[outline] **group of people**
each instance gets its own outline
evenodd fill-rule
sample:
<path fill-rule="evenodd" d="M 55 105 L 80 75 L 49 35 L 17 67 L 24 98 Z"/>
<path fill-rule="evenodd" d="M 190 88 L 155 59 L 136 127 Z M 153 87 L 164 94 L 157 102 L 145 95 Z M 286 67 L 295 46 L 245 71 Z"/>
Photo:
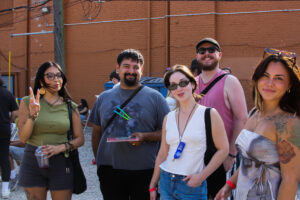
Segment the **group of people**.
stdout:
<path fill-rule="evenodd" d="M 254 107 L 248 114 L 243 88 L 237 78 L 219 67 L 222 56 L 221 47 L 217 41 L 211 38 L 205 38 L 196 43 L 196 59 L 202 72 L 197 76 L 199 70 L 193 74 L 185 65 L 175 65 L 165 72 L 164 83 L 170 94 L 176 101 L 175 105 L 170 109 L 166 100 L 159 92 L 139 83 L 143 72 L 144 58 L 138 50 L 127 49 L 118 54 L 116 69 L 120 82 L 111 89 L 101 93 L 93 106 L 89 120 L 92 125 L 92 147 L 97 165 L 97 173 L 100 183 L 100 189 L 105 200 L 125 199 L 129 200 L 156 199 L 168 200 L 227 199 L 235 188 L 235 199 L 295 199 L 300 176 L 300 172 L 297 168 L 300 164 L 300 122 L 300 69 L 296 63 L 295 53 L 266 48 L 263 57 L 252 75 Z M 24 187 L 28 199 L 46 199 L 47 190 L 51 191 L 52 200 L 71 199 L 73 184 L 73 166 L 67 154 L 83 145 L 84 139 L 80 117 L 80 112 L 68 93 L 66 87 L 67 80 L 59 65 L 53 62 L 45 62 L 37 71 L 34 89 L 30 88 L 30 95 L 23 98 L 20 104 L 18 125 L 21 142 L 26 143 L 24 156 L 20 169 L 19 185 Z M 34 153 L 39 146 L 49 162 L 48 168 L 40 168 Z M 74 136 L 73 140 L 67 139 L 67 133 L 70 128 L 70 120 L 72 120 Z M 231 170 L 236 162 L 238 167 L 230 178 L 226 179 L 227 172 Z M 5 170 L 1 156 L 2 179 L 4 184 L 9 178 L 3 177 Z M 72 119 L 68 118 L 68 105 L 72 106 Z M 9 146 L 9 139 L 1 138 L 0 142 Z M 13 112 L 16 107 L 12 106 L 8 111 Z"/>

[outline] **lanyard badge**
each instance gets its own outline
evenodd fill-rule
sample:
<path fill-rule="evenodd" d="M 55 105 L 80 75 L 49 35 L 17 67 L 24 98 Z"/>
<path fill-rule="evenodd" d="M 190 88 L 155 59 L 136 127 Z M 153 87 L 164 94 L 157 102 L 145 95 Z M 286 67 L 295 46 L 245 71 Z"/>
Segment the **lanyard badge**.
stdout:
<path fill-rule="evenodd" d="M 180 142 L 174 155 L 173 161 L 176 159 L 180 158 L 180 157 L 185 146 L 185 143 L 181 141 Z"/>

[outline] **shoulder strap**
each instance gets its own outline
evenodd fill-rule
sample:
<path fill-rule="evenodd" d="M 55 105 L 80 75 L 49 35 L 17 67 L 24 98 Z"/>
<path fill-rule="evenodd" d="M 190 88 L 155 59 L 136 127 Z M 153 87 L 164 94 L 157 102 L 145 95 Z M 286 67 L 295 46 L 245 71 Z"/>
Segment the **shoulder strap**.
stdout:
<path fill-rule="evenodd" d="M 225 76 L 229 74 L 228 73 L 224 73 L 226 74 L 223 74 L 214 79 L 205 89 L 200 92 L 200 95 L 204 96 L 215 84 Z M 200 82 L 200 78 L 201 78 L 199 75 L 199 80 Z"/>
<path fill-rule="evenodd" d="M 256 106 L 255 108 L 252 109 L 249 114 L 249 117 L 253 116 L 253 115 L 257 110 Z"/>
<path fill-rule="evenodd" d="M 205 111 L 205 121 L 206 137 L 206 142 L 207 148 L 215 146 L 214 145 L 214 144 L 212 136 L 211 123 L 211 119 L 210 112 L 211 108 L 206 108 Z"/>
<path fill-rule="evenodd" d="M 70 127 L 67 133 L 67 137 L 69 141 L 73 139 L 74 135 L 73 134 L 73 128 L 72 123 L 73 125 L 72 120 L 72 111 L 71 100 L 68 100 L 67 102 L 68 110 L 68 114 L 70 122 Z"/>
<path fill-rule="evenodd" d="M 144 86 L 142 85 L 136 89 L 131 95 L 120 107 L 122 110 L 131 100 Z M 108 126 L 109 126 L 116 116 L 116 113 L 113 113 L 113 114 L 109 120 L 106 125 L 102 130 L 102 133 L 104 133 L 104 132 Z"/>

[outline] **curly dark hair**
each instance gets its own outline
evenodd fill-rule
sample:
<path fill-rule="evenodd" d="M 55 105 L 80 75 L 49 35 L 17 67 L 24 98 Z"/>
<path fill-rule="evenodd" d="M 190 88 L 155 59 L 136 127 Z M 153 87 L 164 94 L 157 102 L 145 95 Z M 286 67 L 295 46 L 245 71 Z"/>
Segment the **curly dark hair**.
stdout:
<path fill-rule="evenodd" d="M 66 88 L 67 79 L 61 68 L 58 63 L 53 62 L 50 61 L 43 63 L 39 68 L 36 74 L 36 75 L 33 92 L 36 94 L 38 89 L 39 89 L 42 87 L 41 82 L 43 85 L 43 87 L 47 88 L 50 86 L 45 82 L 44 75 L 46 70 L 51 67 L 54 67 L 58 69 L 62 75 L 62 77 L 63 81 L 61 90 L 58 92 L 59 96 L 63 97 L 64 101 L 66 102 L 70 100 L 71 100 L 71 98 Z M 42 99 L 43 95 L 41 95 L 41 97 Z"/>
<path fill-rule="evenodd" d="M 118 65 L 122 65 L 121 64 L 124 59 L 132 59 L 132 60 L 137 62 L 138 63 L 139 63 L 142 67 L 144 63 L 144 59 L 142 55 L 138 50 L 132 49 L 127 49 L 123 51 L 118 55 L 117 60 Z"/>
<path fill-rule="evenodd" d="M 258 110 L 262 110 L 262 98 L 258 91 L 257 87 L 257 83 L 259 79 L 263 76 L 267 68 L 271 62 L 275 62 L 275 63 L 279 62 L 283 64 L 289 75 L 290 83 L 291 87 L 290 87 L 289 91 L 284 94 L 279 103 L 280 108 L 284 111 L 290 113 L 295 114 L 300 117 L 300 83 L 293 71 L 285 60 L 281 55 L 270 55 L 261 61 L 258 65 L 252 77 L 253 90 L 252 93 L 255 105 Z"/>

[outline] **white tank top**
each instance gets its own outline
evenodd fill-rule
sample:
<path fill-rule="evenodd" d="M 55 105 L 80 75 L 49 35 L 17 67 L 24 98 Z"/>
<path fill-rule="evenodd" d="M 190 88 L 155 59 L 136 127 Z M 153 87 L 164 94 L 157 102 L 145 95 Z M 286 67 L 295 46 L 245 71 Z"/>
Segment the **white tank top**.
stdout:
<path fill-rule="evenodd" d="M 167 158 L 160 166 L 161 169 L 170 173 L 187 176 L 187 175 L 199 173 L 203 170 L 204 166 L 204 156 L 206 149 L 206 136 L 205 129 L 204 114 L 206 107 L 199 105 L 198 106 L 190 120 L 187 125 L 184 134 L 183 132 L 182 142 L 185 142 L 185 146 L 180 158 L 173 160 L 175 153 L 179 143 L 179 132 L 177 127 L 175 115 L 176 111 L 172 111 L 167 115 L 166 128 L 166 141 L 169 146 L 169 150 Z"/>

